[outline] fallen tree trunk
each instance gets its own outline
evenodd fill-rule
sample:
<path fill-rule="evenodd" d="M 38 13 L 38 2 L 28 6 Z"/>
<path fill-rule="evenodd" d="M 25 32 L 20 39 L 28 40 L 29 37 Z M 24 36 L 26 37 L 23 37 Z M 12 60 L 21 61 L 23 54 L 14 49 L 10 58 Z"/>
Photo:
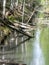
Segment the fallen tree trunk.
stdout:
<path fill-rule="evenodd" d="M 27 34 L 27 33 L 22 30 L 23 29 L 20 30 L 16 28 L 15 29 L 15 25 L 9 21 L 5 18 L 5 19 L 0 18 L 0 22 L 2 23 L 9 28 L 16 31 L 17 32 L 21 33 L 22 34 L 31 38 L 32 38 L 32 36 Z"/>

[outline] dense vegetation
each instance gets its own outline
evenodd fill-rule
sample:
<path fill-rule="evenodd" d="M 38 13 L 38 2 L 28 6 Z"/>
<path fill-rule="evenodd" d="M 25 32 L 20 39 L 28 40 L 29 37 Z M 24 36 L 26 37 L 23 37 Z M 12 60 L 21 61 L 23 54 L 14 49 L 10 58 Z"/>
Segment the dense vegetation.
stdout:
<path fill-rule="evenodd" d="M 24 28 L 22 26 L 19 26 L 17 23 L 18 23 L 22 25 L 24 24 L 24 25 L 30 25 L 27 27 L 34 26 L 35 25 L 35 27 L 38 22 L 37 22 L 37 19 L 36 18 L 43 18 L 38 20 L 40 22 L 41 25 L 42 20 L 48 18 L 48 14 L 49 14 L 48 12 L 49 12 L 48 6 L 49 4 L 46 4 L 46 0 L 27 0 L 26 2 L 25 0 L 17 0 L 17 1 L 16 0 L 8 0 L 6 1 L 6 0 L 2 0 L 0 1 L 0 39 L 2 41 L 4 39 L 4 37 L 6 37 L 11 34 L 15 30 L 18 32 L 28 36 L 28 33 L 26 34 L 26 32 L 23 30 Z M 1 35 L 1 32 L 3 35 Z M 1 4 L 1 3 L 3 3 Z M 43 10 L 41 11 L 41 10 Z M 22 23 L 24 23 L 22 24 Z M 46 5 L 45 4 L 46 4 Z M 17 26 L 18 25 L 18 26 Z M 3 33 L 2 33 L 3 32 Z M 22 32 L 23 32 L 23 33 Z M 30 37 L 30 36 L 29 37 Z M 0 43 L 1 43 L 1 42 Z"/>

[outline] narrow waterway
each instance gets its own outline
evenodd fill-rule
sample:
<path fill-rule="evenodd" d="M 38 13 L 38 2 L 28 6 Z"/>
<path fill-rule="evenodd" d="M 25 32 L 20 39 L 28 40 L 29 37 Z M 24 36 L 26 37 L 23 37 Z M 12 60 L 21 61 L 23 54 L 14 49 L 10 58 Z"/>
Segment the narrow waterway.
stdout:
<path fill-rule="evenodd" d="M 13 33 L 7 38 L 7 40 L 4 42 L 9 43 L 7 44 L 8 45 L 8 47 L 5 46 L 1 51 L 1 48 L 0 48 L 0 59 L 4 60 L 5 58 L 6 60 L 10 60 L 10 61 L 20 61 L 20 62 L 23 62 L 26 63 L 27 65 L 49 65 L 49 27 L 47 26 L 46 27 L 43 27 L 43 28 L 41 27 L 41 28 L 37 28 L 37 30 L 34 31 L 32 31 L 32 34 L 34 32 L 34 38 L 31 39 L 25 42 L 24 42 L 19 46 L 12 49 L 9 49 L 12 48 L 12 46 L 14 46 L 16 45 L 22 41 L 27 38 L 26 37 L 18 37 L 18 38 L 15 37 L 17 36 L 17 33 L 15 32 L 15 33 Z M 12 34 L 14 34 L 12 35 Z M 11 41 L 11 40 L 13 40 Z M 11 46 L 11 45 L 13 45 Z M 13 44 L 14 43 L 14 44 Z"/>
<path fill-rule="evenodd" d="M 33 38 L 30 40 L 19 46 L 16 52 L 17 56 L 15 55 L 18 60 L 21 61 L 19 60 L 23 61 L 22 60 L 28 65 L 49 65 L 49 49 L 48 51 L 49 47 L 49 36 L 48 38 L 49 34 L 49 27 L 45 26 L 47 27 L 40 28 L 42 29 L 38 28 L 37 29 L 34 33 L 34 38 Z"/>

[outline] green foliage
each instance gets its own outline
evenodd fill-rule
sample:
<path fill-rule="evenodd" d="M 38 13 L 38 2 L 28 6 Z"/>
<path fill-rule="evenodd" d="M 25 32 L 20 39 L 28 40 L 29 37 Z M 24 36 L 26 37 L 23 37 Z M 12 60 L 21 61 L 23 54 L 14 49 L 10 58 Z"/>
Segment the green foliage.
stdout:
<path fill-rule="evenodd" d="M 15 19 L 14 16 L 10 15 L 12 16 L 8 16 L 8 19 L 13 22 L 14 22 Z"/>
<path fill-rule="evenodd" d="M 44 18 L 44 14 L 42 13 L 38 13 L 37 16 L 39 18 Z"/>

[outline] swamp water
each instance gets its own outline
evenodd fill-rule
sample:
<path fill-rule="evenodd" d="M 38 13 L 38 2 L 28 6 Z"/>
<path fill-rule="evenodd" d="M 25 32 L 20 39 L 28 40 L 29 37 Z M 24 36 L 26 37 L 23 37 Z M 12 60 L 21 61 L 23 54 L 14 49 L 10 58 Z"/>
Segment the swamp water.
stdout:
<path fill-rule="evenodd" d="M 22 62 L 21 61 L 27 64 L 27 65 L 49 65 L 49 27 L 47 26 L 42 28 L 37 28 L 37 30 L 34 32 L 34 38 L 33 38 L 27 41 L 28 41 L 20 45 L 20 46 L 14 49 L 12 49 L 10 51 L 7 51 L 6 50 L 4 51 L 4 49 L 3 49 L 3 55 L 0 55 L 0 58 L 4 59 L 5 58 L 5 59 L 10 59 L 12 62 L 13 60 Z M 14 43 L 13 45 L 15 45 L 15 42 L 17 44 L 17 42 L 18 42 L 20 41 L 23 40 L 23 37 L 22 38 L 18 38 L 14 40 L 14 38 L 11 38 L 11 40 L 13 40 L 13 42 L 9 42 L 9 43 Z M 5 52 L 5 55 L 4 55 L 4 52 Z M 12 36 L 13 37 L 13 36 Z M 16 40 L 16 41 L 15 41 Z M 6 48 L 5 48 L 6 49 Z M 0 53 L 1 53 L 1 52 Z"/>

